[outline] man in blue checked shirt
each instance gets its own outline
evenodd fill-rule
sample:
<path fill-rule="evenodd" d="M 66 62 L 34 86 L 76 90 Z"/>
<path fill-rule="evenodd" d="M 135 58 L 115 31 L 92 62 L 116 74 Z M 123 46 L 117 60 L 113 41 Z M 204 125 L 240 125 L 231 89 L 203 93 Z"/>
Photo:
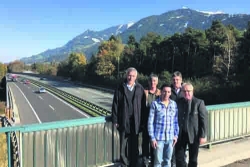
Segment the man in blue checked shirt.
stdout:
<path fill-rule="evenodd" d="M 171 86 L 166 84 L 164 84 L 161 88 L 161 96 L 156 100 L 152 102 L 148 121 L 148 129 L 149 135 L 151 139 L 151 144 L 154 149 L 154 167 L 161 167 L 162 162 L 164 167 L 171 167 L 171 159 L 174 145 L 176 144 L 178 136 L 179 131 L 178 120 L 178 110 L 176 102 L 170 99 L 171 91 Z"/>

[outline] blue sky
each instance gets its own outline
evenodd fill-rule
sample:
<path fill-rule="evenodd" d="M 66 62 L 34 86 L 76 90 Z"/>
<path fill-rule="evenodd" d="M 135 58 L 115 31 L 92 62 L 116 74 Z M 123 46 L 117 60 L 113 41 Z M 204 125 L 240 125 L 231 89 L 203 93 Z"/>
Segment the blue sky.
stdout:
<path fill-rule="evenodd" d="M 222 11 L 226 13 L 245 13 L 249 14 L 249 10 L 250 6 L 246 0 L 239 0 L 235 1 L 229 0 L 160 0 L 125 0 L 123 1 L 115 0 L 49 0 L 0 0 L 0 62 L 9 62 L 22 57 L 27 57 L 44 51 L 48 49 L 52 49 L 63 45 L 76 36 L 88 29 L 95 30 L 101 30 L 114 25 L 125 24 L 129 22 L 135 22 L 150 15 L 157 15 L 172 10 L 178 9 L 184 6 L 192 9 L 206 11 Z"/>

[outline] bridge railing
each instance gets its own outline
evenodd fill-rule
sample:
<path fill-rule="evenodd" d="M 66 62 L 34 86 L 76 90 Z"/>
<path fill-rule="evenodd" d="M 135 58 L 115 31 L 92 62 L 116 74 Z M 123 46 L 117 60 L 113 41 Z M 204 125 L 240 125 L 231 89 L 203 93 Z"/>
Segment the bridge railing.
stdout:
<path fill-rule="evenodd" d="M 93 117 L 93 118 L 62 121 L 13 127 L 0 128 L 0 133 L 6 132 L 7 133 L 15 131 L 19 133 L 21 167 L 48 167 L 52 166 L 57 167 L 63 167 L 74 166 L 78 167 L 99 166 L 114 162 L 119 159 L 119 135 L 116 129 L 113 127 L 109 117 Z M 250 102 L 244 102 L 240 103 L 237 103 L 207 106 L 209 112 L 208 131 L 207 143 L 204 145 L 210 145 L 214 143 L 235 139 L 250 135 Z"/>
<path fill-rule="evenodd" d="M 242 102 L 238 103 L 231 103 L 227 104 L 213 105 L 207 106 L 208 112 L 209 110 L 208 127 L 208 144 L 210 145 L 214 143 L 223 142 L 228 141 L 226 140 L 231 140 L 244 137 L 250 135 L 250 102 Z"/>
<path fill-rule="evenodd" d="M 119 159 L 119 136 L 116 130 L 114 130 L 109 117 L 93 117 L 91 118 L 87 118 L 74 120 L 53 122 L 48 123 L 28 125 L 12 127 L 0 128 L 0 133 L 9 133 L 14 131 L 19 134 L 21 165 L 23 167 L 65 167 L 74 166 L 78 167 L 95 166 L 99 166 L 113 162 Z M 8 141 L 11 139 L 8 136 Z"/>

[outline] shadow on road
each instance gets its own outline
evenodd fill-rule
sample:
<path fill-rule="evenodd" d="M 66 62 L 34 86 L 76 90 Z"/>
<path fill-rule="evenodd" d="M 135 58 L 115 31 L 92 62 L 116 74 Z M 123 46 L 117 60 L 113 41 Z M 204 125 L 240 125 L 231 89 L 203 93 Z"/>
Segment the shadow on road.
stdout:
<path fill-rule="evenodd" d="M 220 167 L 250 167 L 250 158 L 248 159 L 240 160 L 230 164 L 223 166 Z"/>

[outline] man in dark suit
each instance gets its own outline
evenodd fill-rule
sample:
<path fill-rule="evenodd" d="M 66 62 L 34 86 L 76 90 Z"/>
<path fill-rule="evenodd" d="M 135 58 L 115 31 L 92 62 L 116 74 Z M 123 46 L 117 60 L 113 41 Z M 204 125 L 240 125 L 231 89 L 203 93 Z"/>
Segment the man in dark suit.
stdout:
<path fill-rule="evenodd" d="M 142 85 L 136 81 L 137 77 L 137 71 L 134 67 L 129 67 L 126 72 L 126 78 L 123 82 L 119 84 L 114 94 L 112 108 L 112 121 L 115 126 L 119 132 L 120 138 L 120 158 L 122 167 L 137 167 L 137 162 L 139 154 L 138 145 L 138 135 L 142 128 L 142 120 L 144 117 L 146 105 L 146 97 L 144 91 L 144 89 Z"/>
<path fill-rule="evenodd" d="M 182 76 L 181 72 L 177 71 L 175 71 L 172 75 L 171 93 L 171 94 L 170 98 L 175 101 L 176 101 L 184 96 L 183 95 L 181 92 L 182 82 Z"/>
<path fill-rule="evenodd" d="M 177 71 L 175 71 L 172 75 L 171 93 L 170 99 L 176 101 L 176 103 L 179 99 L 183 98 L 183 93 L 181 93 L 182 81 L 182 76 L 181 72 Z M 175 149 L 175 148 L 174 146 L 173 151 L 171 162 L 171 167 L 176 167 Z"/>
<path fill-rule="evenodd" d="M 178 109 L 179 135 L 178 140 L 176 146 L 175 145 L 176 165 L 178 167 L 186 167 L 185 157 L 185 153 L 187 145 L 188 145 L 189 151 L 189 158 L 188 167 L 197 167 L 197 162 L 199 149 L 199 145 L 204 143 L 206 142 L 207 130 L 207 125 L 208 113 L 205 106 L 204 101 L 193 96 L 193 88 L 192 84 L 188 83 L 184 83 L 182 86 L 182 92 L 184 96 L 184 98 L 178 100 L 177 103 Z"/>

